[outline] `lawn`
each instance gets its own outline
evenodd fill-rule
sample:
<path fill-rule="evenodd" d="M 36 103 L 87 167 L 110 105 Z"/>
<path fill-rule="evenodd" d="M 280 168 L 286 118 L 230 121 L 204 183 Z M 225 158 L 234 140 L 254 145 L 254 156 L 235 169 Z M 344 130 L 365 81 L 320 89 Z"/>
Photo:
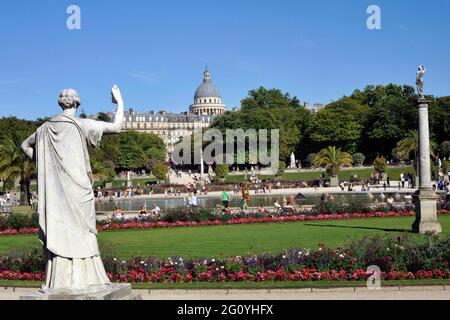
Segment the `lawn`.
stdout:
<path fill-rule="evenodd" d="M 414 220 L 413 216 L 403 218 L 382 218 L 324 221 L 316 221 L 285 223 L 222 226 L 191 228 L 116 231 L 112 232 L 101 232 L 99 238 L 101 245 L 111 248 L 118 258 L 125 259 L 135 256 L 154 256 L 160 258 L 166 258 L 170 256 L 177 256 L 199 258 L 217 256 L 229 256 L 244 255 L 248 253 L 260 253 L 266 251 L 275 252 L 293 247 L 310 248 L 317 248 L 319 243 L 323 243 L 330 247 L 342 245 L 353 239 L 357 239 L 367 235 L 390 233 L 397 234 L 409 230 Z M 0 254 L 4 254 L 13 248 L 26 248 L 40 245 L 35 234 L 25 236 L 12 236 L 0 237 Z M 439 216 L 445 234 L 450 234 L 450 216 Z"/>
<path fill-rule="evenodd" d="M 310 181 L 318 179 L 325 171 L 320 172 L 288 172 L 283 175 L 281 179 L 283 181 L 289 182 L 292 181 Z M 351 176 L 356 175 L 363 179 L 369 179 L 373 173 L 373 169 L 367 168 L 353 168 L 342 170 L 339 174 L 339 179 L 348 181 Z M 396 181 L 400 180 L 400 173 L 414 173 L 414 168 L 411 166 L 407 166 L 405 167 L 390 167 L 388 170 L 388 174 L 392 181 Z M 245 175 L 229 175 L 227 178 L 228 181 L 237 182 L 243 182 L 245 178 Z M 276 177 L 272 175 L 257 175 L 262 180 L 272 180 Z M 247 174 L 247 178 L 250 177 L 251 174 Z"/>

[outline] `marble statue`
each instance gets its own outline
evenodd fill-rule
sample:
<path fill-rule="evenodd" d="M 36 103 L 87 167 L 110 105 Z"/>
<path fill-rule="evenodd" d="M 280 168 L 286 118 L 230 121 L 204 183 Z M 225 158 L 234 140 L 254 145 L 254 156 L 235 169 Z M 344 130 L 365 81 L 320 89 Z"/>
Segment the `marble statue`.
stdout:
<path fill-rule="evenodd" d="M 422 65 L 420 66 L 419 66 L 416 79 L 417 88 L 419 96 L 422 98 L 424 97 L 424 92 L 423 88 L 424 82 L 424 78 L 426 71 L 425 67 Z"/>
<path fill-rule="evenodd" d="M 44 246 L 47 262 L 44 290 L 55 292 L 59 290 L 65 292 L 95 292 L 111 285 L 101 259 L 97 240 L 96 217 L 93 188 L 93 178 L 88 151 L 88 146 L 97 147 L 104 133 L 120 133 L 124 118 L 124 104 L 119 87 L 112 87 L 112 101 L 118 105 L 113 124 L 87 119 L 76 118 L 77 110 L 81 103 L 78 93 L 72 89 L 63 90 L 59 97 L 59 104 L 64 112 L 54 117 L 44 124 L 21 145 L 28 157 L 36 160 L 38 179 L 40 239 Z"/>
<path fill-rule="evenodd" d="M 293 153 L 291 154 L 290 163 L 290 169 L 295 169 L 297 168 L 295 154 Z"/>

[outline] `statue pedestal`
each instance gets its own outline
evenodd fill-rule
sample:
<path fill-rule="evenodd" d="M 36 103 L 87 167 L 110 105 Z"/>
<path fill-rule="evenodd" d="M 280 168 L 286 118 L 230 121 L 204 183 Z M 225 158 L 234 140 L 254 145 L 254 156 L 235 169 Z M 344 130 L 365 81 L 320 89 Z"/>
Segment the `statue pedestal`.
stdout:
<path fill-rule="evenodd" d="M 330 181 L 331 187 L 339 187 L 339 178 L 337 177 L 330 177 Z"/>
<path fill-rule="evenodd" d="M 412 227 L 413 233 L 424 233 L 428 232 L 441 233 L 442 229 L 440 224 L 437 218 L 437 207 L 436 203 L 437 199 L 436 193 L 430 189 L 419 189 L 414 196 L 414 200 L 416 208 L 416 220 Z"/>
<path fill-rule="evenodd" d="M 93 287 L 86 290 L 72 290 L 68 289 L 60 290 L 39 290 L 33 293 L 25 295 L 20 297 L 20 300 L 143 300 L 140 296 L 132 293 L 131 284 L 113 284 L 97 287 Z"/>

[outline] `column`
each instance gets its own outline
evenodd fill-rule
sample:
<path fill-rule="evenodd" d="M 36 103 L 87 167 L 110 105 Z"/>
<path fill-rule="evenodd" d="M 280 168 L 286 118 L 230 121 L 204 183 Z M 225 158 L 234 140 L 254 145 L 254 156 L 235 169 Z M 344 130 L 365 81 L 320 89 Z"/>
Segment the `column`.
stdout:
<path fill-rule="evenodd" d="M 413 233 L 427 233 L 425 232 L 441 233 L 442 229 L 437 218 L 437 198 L 436 194 L 432 189 L 431 174 L 430 151 L 429 125 L 428 108 L 428 102 L 423 96 L 419 100 L 419 182 L 419 190 L 415 193 L 414 198 L 416 209 L 416 220 L 412 227 Z"/>

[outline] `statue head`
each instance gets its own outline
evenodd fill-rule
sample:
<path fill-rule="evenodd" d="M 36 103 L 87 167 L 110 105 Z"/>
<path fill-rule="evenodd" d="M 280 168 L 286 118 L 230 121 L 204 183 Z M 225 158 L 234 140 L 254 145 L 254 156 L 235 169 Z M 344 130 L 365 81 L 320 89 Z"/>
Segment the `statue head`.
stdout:
<path fill-rule="evenodd" d="M 58 104 L 60 105 L 63 110 L 72 109 L 77 109 L 81 104 L 81 102 L 79 94 L 73 89 L 66 89 L 62 90 L 59 96 Z"/>

